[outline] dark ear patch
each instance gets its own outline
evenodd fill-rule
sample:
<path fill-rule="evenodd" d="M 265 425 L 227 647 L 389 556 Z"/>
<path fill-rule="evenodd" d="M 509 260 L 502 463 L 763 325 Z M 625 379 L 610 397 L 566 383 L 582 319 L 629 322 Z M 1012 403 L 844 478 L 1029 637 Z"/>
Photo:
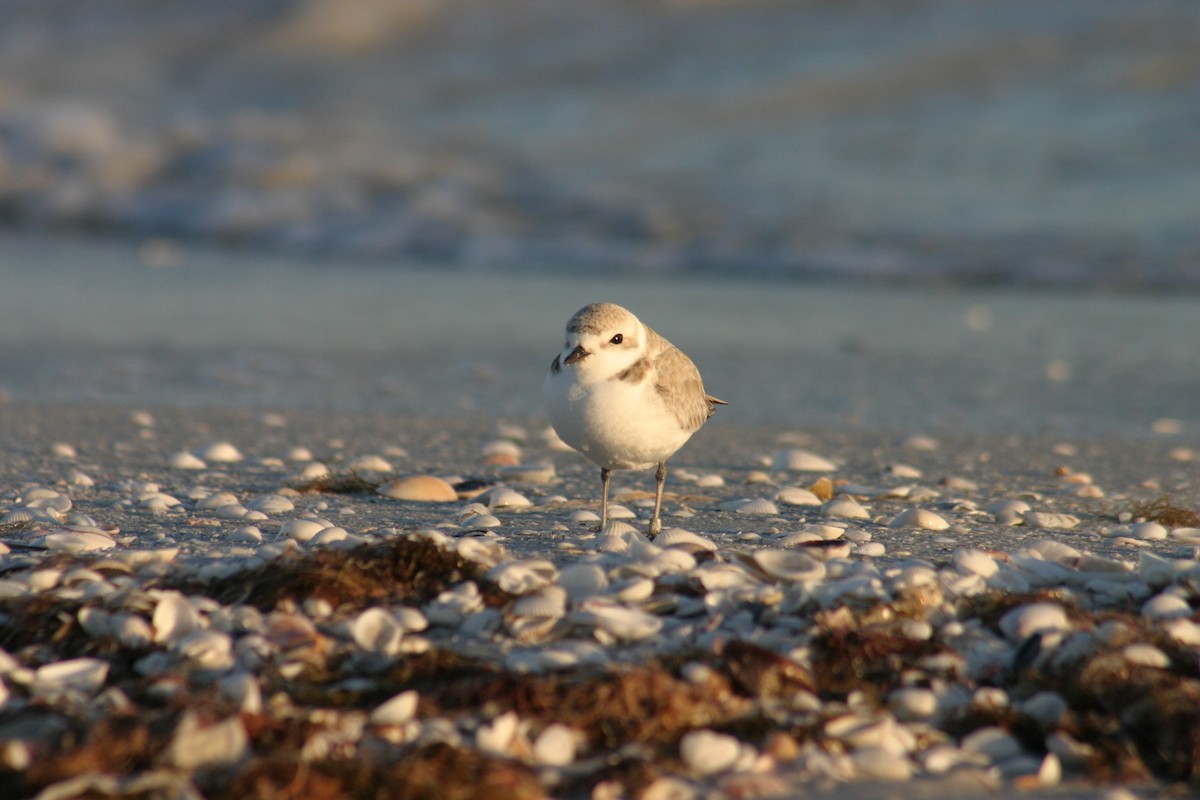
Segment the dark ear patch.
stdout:
<path fill-rule="evenodd" d="M 561 355 L 557 355 L 554 359 L 551 365 L 550 369 L 551 373 L 559 373 L 561 369 L 560 361 Z"/>
<path fill-rule="evenodd" d="M 651 366 L 650 359 L 643 357 L 621 372 L 616 376 L 618 380 L 625 381 L 636 384 L 644 380 L 650 370 Z"/>

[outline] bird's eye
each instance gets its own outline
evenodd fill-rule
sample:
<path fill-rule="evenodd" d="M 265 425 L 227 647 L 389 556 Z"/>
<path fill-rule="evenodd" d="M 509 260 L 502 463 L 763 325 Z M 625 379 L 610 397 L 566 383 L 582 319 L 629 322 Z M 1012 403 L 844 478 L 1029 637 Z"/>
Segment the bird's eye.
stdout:
<path fill-rule="evenodd" d="M 620 345 L 623 341 L 623 336 L 621 333 L 617 333 L 610 339 L 610 343 L 616 345 Z"/>

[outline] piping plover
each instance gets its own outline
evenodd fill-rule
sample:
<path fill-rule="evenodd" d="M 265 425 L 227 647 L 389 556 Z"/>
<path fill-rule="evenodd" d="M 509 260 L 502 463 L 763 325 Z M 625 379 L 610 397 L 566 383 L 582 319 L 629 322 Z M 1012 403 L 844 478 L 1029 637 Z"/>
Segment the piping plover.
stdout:
<path fill-rule="evenodd" d="M 561 439 L 602 468 L 601 530 L 605 526 L 611 470 L 618 469 L 647 469 L 656 465 L 656 499 L 648 534 L 654 538 L 661 530 L 660 514 L 667 461 L 713 413 L 716 405 L 726 403 L 706 394 L 697 368 L 685 354 L 623 307 L 608 302 L 584 306 L 567 322 L 565 344 L 552 363 L 543 383 L 543 398 L 550 422 Z"/>

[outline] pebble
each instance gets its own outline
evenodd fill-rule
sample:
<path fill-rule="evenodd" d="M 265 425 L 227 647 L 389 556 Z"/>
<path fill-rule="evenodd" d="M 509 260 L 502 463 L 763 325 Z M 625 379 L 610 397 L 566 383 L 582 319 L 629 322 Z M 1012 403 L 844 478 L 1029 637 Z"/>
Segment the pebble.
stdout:
<path fill-rule="evenodd" d="M 389 498 L 411 502 L 443 503 L 458 501 L 458 495 L 453 486 L 443 479 L 430 475 L 415 475 L 393 480 L 379 487 L 378 493 Z"/>

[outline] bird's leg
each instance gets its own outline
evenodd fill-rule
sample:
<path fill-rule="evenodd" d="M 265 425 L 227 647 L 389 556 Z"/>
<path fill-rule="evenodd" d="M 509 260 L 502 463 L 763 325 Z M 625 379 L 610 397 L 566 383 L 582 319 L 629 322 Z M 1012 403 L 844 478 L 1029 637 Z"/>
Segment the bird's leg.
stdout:
<path fill-rule="evenodd" d="M 649 536 L 652 540 L 660 533 L 662 528 L 660 518 L 660 513 L 666 473 L 666 461 L 659 463 L 655 474 L 656 482 L 656 490 L 655 503 L 653 515 L 649 529 Z"/>
<path fill-rule="evenodd" d="M 603 531 L 606 526 L 607 520 L 607 508 L 610 482 L 611 470 L 607 468 L 602 468 L 601 473 L 602 489 L 601 506 L 600 531 Z"/>

